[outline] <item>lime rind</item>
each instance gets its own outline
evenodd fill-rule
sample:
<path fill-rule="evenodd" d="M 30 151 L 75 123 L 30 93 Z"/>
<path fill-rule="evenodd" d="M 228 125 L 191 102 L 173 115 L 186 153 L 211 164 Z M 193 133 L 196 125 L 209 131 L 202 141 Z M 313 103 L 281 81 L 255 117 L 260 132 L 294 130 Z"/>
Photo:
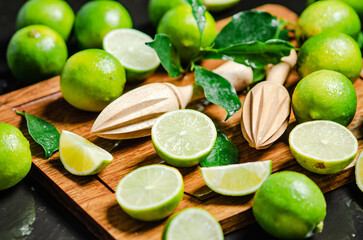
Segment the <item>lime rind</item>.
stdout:
<path fill-rule="evenodd" d="M 349 165 L 354 159 L 358 150 L 358 141 L 351 131 L 342 125 L 339 124 L 332 121 L 319 120 L 317 121 L 311 121 L 300 124 L 292 130 L 289 136 L 289 142 L 291 153 L 299 164 L 306 169 L 312 172 L 320 174 L 330 174 L 339 172 Z M 295 135 L 308 132 L 306 128 L 310 125 L 314 125 L 314 131 L 322 131 L 319 133 L 315 132 L 306 136 L 306 143 L 311 143 L 313 140 L 313 133 L 315 136 L 328 135 L 334 135 L 333 131 L 340 131 L 338 135 L 335 139 L 328 139 L 330 140 L 325 142 L 324 138 L 319 140 L 323 143 L 318 145 L 317 143 L 313 144 L 319 153 L 318 155 L 311 154 L 307 146 L 305 150 L 302 150 L 301 144 L 297 143 L 298 138 Z M 327 145 L 334 140 L 334 142 L 336 149 L 344 150 L 341 145 L 344 144 L 349 148 L 349 153 L 339 157 L 334 158 L 334 154 L 330 154 L 328 158 L 323 156 L 324 152 L 328 151 L 323 149 L 330 146 Z M 324 131 L 320 130 L 325 127 Z M 344 141 L 342 140 L 345 135 Z M 340 152 L 339 155 L 343 155 Z"/>
<path fill-rule="evenodd" d="M 133 29 L 129 29 L 124 28 L 120 29 L 115 29 L 106 34 L 103 40 L 103 46 L 104 50 L 112 55 L 117 58 L 124 67 L 126 71 L 126 76 L 128 81 L 135 81 L 144 79 L 153 73 L 157 69 L 160 64 L 160 61 L 157 54 L 155 50 L 145 44 L 145 43 L 150 42 L 153 40 L 150 36 L 140 31 Z"/>
<path fill-rule="evenodd" d="M 90 142 L 86 139 L 74 133 L 64 130 L 63 130 L 60 137 L 60 144 L 59 151 L 60 159 L 62 163 L 66 170 L 75 175 L 82 176 L 92 175 L 96 174 L 100 172 L 113 160 L 113 156 L 109 152 Z M 93 166 L 87 170 L 79 170 L 71 166 L 74 162 L 74 160 L 78 161 L 81 159 L 87 159 L 91 161 L 89 164 Z M 67 151 L 71 151 L 75 153 L 73 156 L 77 156 L 76 159 L 69 159 L 70 154 L 64 154 L 65 149 Z M 84 162 L 81 166 L 85 166 Z M 80 158 L 77 157 L 81 156 Z"/>
<path fill-rule="evenodd" d="M 183 109 L 168 112 L 159 117 L 155 122 L 152 128 L 151 134 L 154 147 L 159 156 L 169 164 L 178 167 L 187 167 L 196 165 L 206 158 L 211 151 L 215 143 L 217 136 L 216 128 L 212 120 L 204 114 L 195 110 Z"/>
<path fill-rule="evenodd" d="M 201 208 L 194 207 L 184 209 L 176 214 L 171 218 L 167 222 L 163 232 L 162 239 L 165 240 L 175 240 L 194 239 L 205 240 L 203 239 L 214 240 L 223 240 L 224 238 L 223 231 L 220 225 L 216 219 L 207 211 Z"/>
<path fill-rule="evenodd" d="M 355 171 L 356 183 L 359 189 L 363 192 L 363 159 L 363 151 L 361 151 L 357 159 L 357 161 L 355 167 Z"/>
<path fill-rule="evenodd" d="M 144 221 L 153 221 L 162 219 L 170 215 L 178 206 L 183 196 L 184 190 L 184 185 L 182 176 L 178 170 L 172 167 L 159 164 L 152 165 L 141 167 L 129 173 L 119 183 L 116 190 L 116 198 L 120 206 L 127 214 L 136 219 Z M 151 177 L 149 171 L 157 170 L 155 173 L 159 175 L 159 181 L 161 180 L 170 185 L 170 182 L 174 180 L 176 182 L 172 192 L 165 193 L 167 196 L 156 202 L 149 204 L 141 205 L 137 203 L 140 201 L 140 195 L 147 186 L 142 185 L 142 181 L 139 181 L 140 176 L 144 175 L 146 170 L 147 178 Z M 161 179 L 165 176 L 165 172 L 170 172 L 169 176 L 174 176 L 174 179 Z M 130 201 L 126 200 L 126 196 L 130 198 L 135 197 L 135 201 Z M 154 182 L 155 179 L 147 179 Z M 141 190 L 138 194 L 137 189 Z M 156 188 L 159 186 L 151 186 Z M 147 201 L 151 201 L 150 197 Z M 131 188 L 127 185 L 133 186 Z"/>
<path fill-rule="evenodd" d="M 262 184 L 271 174 L 271 160 L 268 160 L 260 162 L 253 162 L 238 164 L 234 164 L 222 166 L 208 167 L 202 167 L 201 170 L 202 176 L 207 186 L 213 191 L 222 195 L 233 196 L 242 196 L 247 195 L 253 193 L 259 189 Z M 256 182 L 252 182 L 252 180 L 257 180 Z M 245 186 L 249 186 L 247 190 Z"/>

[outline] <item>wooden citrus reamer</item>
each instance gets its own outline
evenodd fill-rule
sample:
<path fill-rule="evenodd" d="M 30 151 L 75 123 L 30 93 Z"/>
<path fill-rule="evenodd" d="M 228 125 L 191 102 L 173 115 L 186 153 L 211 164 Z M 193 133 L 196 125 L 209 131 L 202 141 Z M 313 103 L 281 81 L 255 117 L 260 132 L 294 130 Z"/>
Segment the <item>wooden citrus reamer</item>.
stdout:
<path fill-rule="evenodd" d="M 281 136 L 285 131 L 288 125 L 291 106 L 291 102 L 289 94 L 283 84 L 287 78 L 291 69 L 295 66 L 297 57 L 296 51 L 292 49 L 290 55 L 281 59 L 282 61 L 278 64 L 269 68 L 267 71 L 266 81 L 260 82 L 250 90 L 246 96 L 243 106 L 241 120 L 241 129 L 244 137 L 248 142 L 250 146 L 259 149 L 267 148 Z"/>

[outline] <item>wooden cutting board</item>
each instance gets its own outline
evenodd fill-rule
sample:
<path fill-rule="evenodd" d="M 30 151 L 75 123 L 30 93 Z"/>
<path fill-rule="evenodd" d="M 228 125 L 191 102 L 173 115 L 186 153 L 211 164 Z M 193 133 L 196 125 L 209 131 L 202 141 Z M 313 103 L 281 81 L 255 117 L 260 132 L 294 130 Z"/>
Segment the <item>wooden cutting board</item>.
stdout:
<path fill-rule="evenodd" d="M 31 144 L 33 159 L 31 174 L 68 209 L 86 225 L 88 229 L 101 239 L 160 239 L 166 220 L 148 223 L 135 220 L 128 216 L 118 205 L 115 196 L 115 190 L 118 183 L 127 173 L 141 166 L 163 162 L 155 152 L 149 137 L 138 139 L 119 141 L 113 141 L 100 138 L 91 134 L 90 129 L 98 114 L 78 110 L 68 104 L 63 98 L 59 88 L 59 77 L 55 78 L 0 96 L 0 122 L 6 122 L 20 128 Z M 64 129 L 80 135 L 111 152 L 114 157 L 113 162 L 109 165 L 98 175 L 85 177 L 73 176 L 64 169 L 59 159 L 58 152 L 49 159 L 44 159 L 43 150 L 30 137 L 27 131 L 25 120 L 16 114 L 15 110 L 24 111 L 47 120 L 55 125 L 59 131 Z M 258 151 L 250 148 L 242 135 L 239 122 L 241 113 L 240 111 L 224 123 L 225 112 L 221 107 L 203 102 L 190 105 L 206 113 L 238 147 L 241 163 L 255 161 L 272 160 L 272 172 L 286 170 L 302 172 L 315 181 L 324 192 L 328 192 L 354 180 L 354 163 L 339 173 L 330 175 L 319 175 L 308 172 L 298 165 L 290 153 L 287 138 L 288 134 L 295 125 L 293 115 L 292 121 L 286 133 L 268 149 Z M 242 197 L 228 197 L 215 194 L 206 187 L 200 173 L 198 166 L 189 168 L 179 168 L 184 177 L 185 191 L 183 199 L 176 211 L 189 207 L 201 207 L 209 211 L 221 224 L 225 233 L 238 229 L 254 221 L 251 209 L 253 194 Z M 361 79 L 354 84 L 358 97 L 358 108 L 355 118 L 349 128 L 359 140 L 359 151 L 363 146 L 362 142 L 363 84 Z M 298 16 L 281 6 L 266 5 L 261 8 L 295 23 Z M 193 80 L 191 75 L 182 80 L 172 80 L 160 71 L 143 83 L 166 81 L 172 81 L 176 84 L 181 85 Z M 291 92 L 299 79 L 296 72 L 292 72 L 285 85 Z M 211 70 L 222 63 L 221 61 L 204 61 L 203 66 Z M 219 28 L 227 22 L 223 20 L 218 23 Z M 240 100 L 244 101 L 245 93 L 240 93 Z"/>

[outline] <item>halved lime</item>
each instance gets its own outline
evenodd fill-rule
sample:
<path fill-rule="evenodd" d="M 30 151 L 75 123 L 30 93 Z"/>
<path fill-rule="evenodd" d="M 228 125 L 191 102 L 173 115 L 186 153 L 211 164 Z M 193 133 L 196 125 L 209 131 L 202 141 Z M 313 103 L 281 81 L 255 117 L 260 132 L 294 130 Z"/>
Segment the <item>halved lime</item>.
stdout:
<path fill-rule="evenodd" d="M 209 11 L 214 12 L 222 11 L 227 9 L 233 6 L 239 2 L 241 0 L 202 0 L 203 3 Z"/>
<path fill-rule="evenodd" d="M 363 192 L 363 159 L 363 151 L 361 151 L 358 157 L 355 167 L 355 171 L 356 183 L 360 190 Z"/>
<path fill-rule="evenodd" d="M 208 167 L 202 167 L 201 172 L 204 180 L 208 187 L 219 194 L 231 196 L 241 196 L 249 194 L 255 192 L 262 184 L 271 173 L 271 159 L 266 161 L 258 162 L 253 162 L 238 164 L 234 164 L 222 166 Z"/>
<path fill-rule="evenodd" d="M 60 159 L 66 170 L 75 175 L 91 175 L 96 174 L 103 170 L 113 159 L 113 157 L 110 153 L 96 145 L 92 143 L 86 139 L 74 133 L 64 130 L 63 129 L 60 136 L 59 149 Z"/>
<path fill-rule="evenodd" d="M 182 176 L 178 170 L 172 167 L 158 164 L 141 167 L 127 174 L 120 182 L 116 190 L 116 197 L 119 204 L 124 211 L 132 217 L 139 220 L 148 221 L 160 220 L 170 215 L 177 207 L 183 196 L 184 187 Z"/>
<path fill-rule="evenodd" d="M 220 225 L 212 215 L 207 211 L 201 208 L 186 208 L 175 215 L 169 219 L 164 229 L 162 239 L 165 240 L 223 240 L 224 238 L 222 229 Z"/>
<path fill-rule="evenodd" d="M 289 143 L 292 154 L 301 166 L 312 172 L 322 174 L 329 174 L 341 171 L 353 161 L 357 153 L 358 146 L 358 142 L 356 138 L 349 129 L 337 123 L 330 121 L 325 121 L 312 121 L 303 123 L 295 127 L 291 132 L 289 136 Z"/>
<path fill-rule="evenodd" d="M 153 40 L 151 37 L 144 33 L 134 29 L 128 29 L 124 28 L 122 29 L 116 29 L 111 31 L 107 33 L 103 40 L 103 47 L 105 51 L 111 54 L 119 60 L 121 64 L 125 67 L 126 73 L 126 77 L 127 81 L 136 81 L 145 79 L 148 76 L 153 73 L 160 63 L 160 61 L 155 50 L 145 44 L 146 42 L 150 42 Z"/>
<path fill-rule="evenodd" d="M 198 111 L 187 109 L 182 109 L 168 112 L 160 116 L 155 122 L 152 128 L 151 134 L 154 147 L 159 156 L 169 164 L 178 167 L 187 167 L 196 165 L 206 158 L 211 151 L 216 140 L 217 134 L 216 128 L 212 120 L 206 115 Z"/>

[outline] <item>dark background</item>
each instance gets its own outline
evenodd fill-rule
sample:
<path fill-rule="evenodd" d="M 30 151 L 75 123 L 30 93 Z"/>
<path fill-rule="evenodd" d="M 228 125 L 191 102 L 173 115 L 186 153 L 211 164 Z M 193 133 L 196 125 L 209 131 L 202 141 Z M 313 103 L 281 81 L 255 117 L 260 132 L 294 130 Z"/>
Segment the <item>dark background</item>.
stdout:
<path fill-rule="evenodd" d="M 0 238 L 5 240 L 12 239 L 81 239 L 96 239 L 93 235 L 63 206 L 29 175 L 23 181 L 11 188 L 0 192 Z M 323 232 L 315 235 L 310 239 L 333 240 L 345 240 L 352 239 L 363 240 L 363 194 L 353 182 L 341 188 L 326 194 L 327 206 L 327 216 L 325 220 Z M 0 95 L 13 90 L 23 87 L 12 75 L 6 63 L 6 50 L 8 42 L 15 31 L 15 21 L 17 13 L 26 0 L 0 0 Z M 135 28 L 153 36 L 154 30 L 148 18 L 147 4 L 149 0 L 124 0 L 119 2 L 130 12 Z M 267 3 L 279 3 L 300 14 L 305 7 L 305 0 L 297 0 L 293 1 L 285 0 L 273 1 L 251 0 L 242 0 L 239 4 L 232 9 L 213 15 L 217 20 L 231 15 L 240 11 L 249 9 Z M 275 239 L 267 234 L 255 223 L 225 236 L 227 240 L 242 239 Z M 75 12 L 87 1 L 83 0 L 67 0 Z M 74 36 L 68 40 L 69 56 L 79 50 L 76 46 Z"/>

